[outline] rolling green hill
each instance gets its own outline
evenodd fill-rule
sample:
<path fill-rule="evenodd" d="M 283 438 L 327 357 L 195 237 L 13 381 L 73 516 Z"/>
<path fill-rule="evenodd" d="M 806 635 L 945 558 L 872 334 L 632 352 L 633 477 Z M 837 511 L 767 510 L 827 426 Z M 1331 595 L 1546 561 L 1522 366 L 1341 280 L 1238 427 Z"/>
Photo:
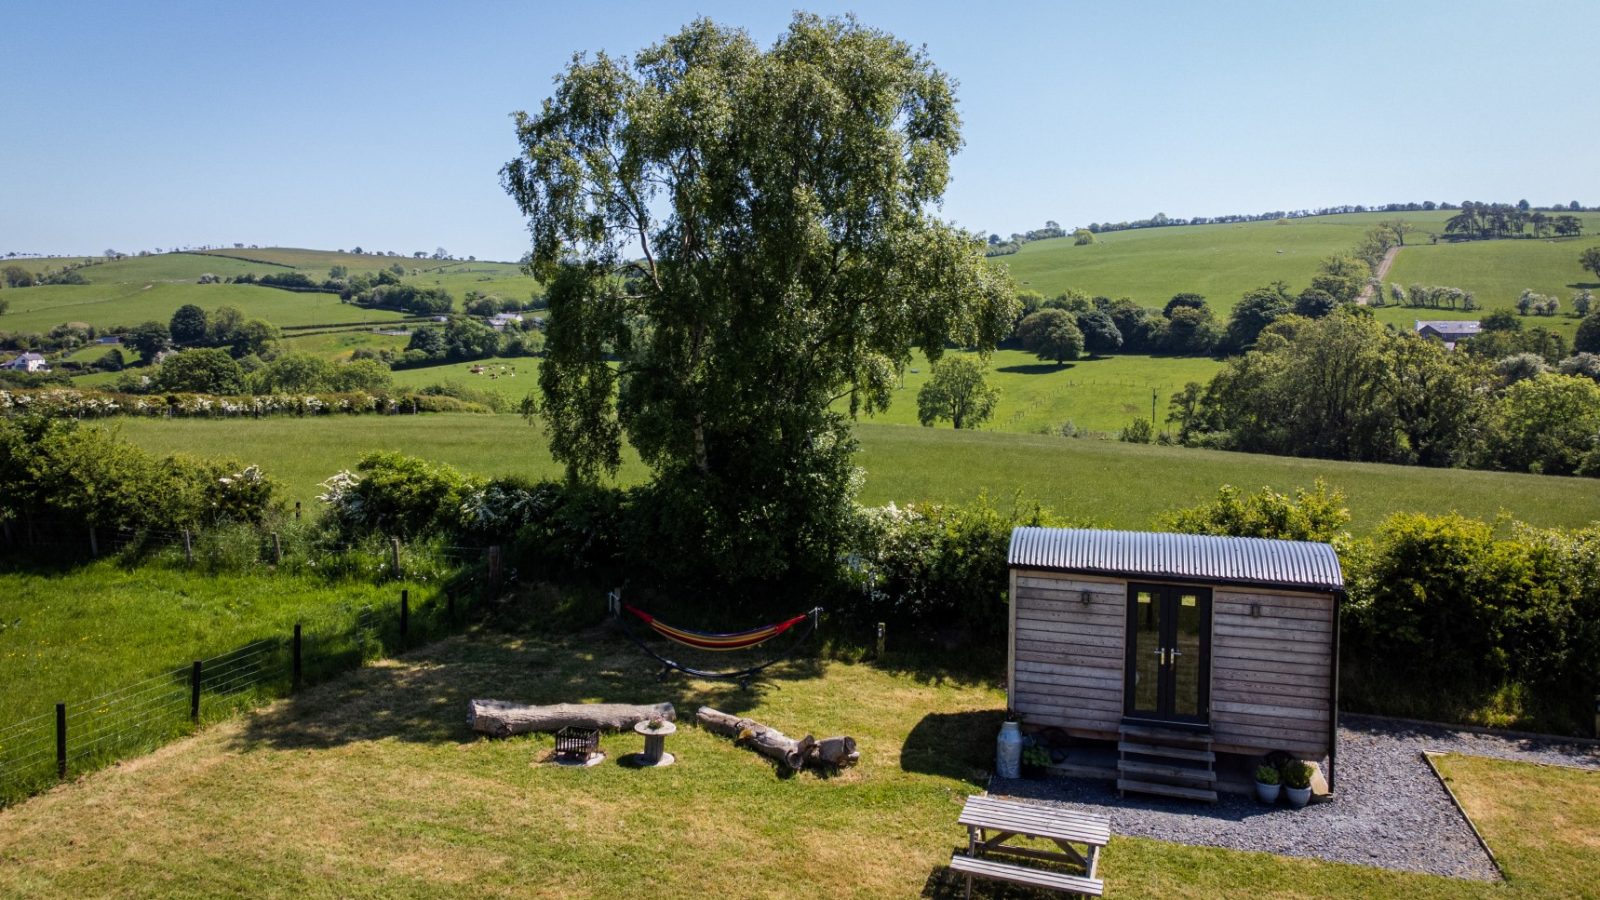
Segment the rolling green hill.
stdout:
<path fill-rule="evenodd" d="M 406 318 L 403 313 L 365 309 L 341 302 L 337 294 L 294 292 L 252 285 L 219 284 L 201 285 L 193 282 L 133 281 L 121 283 L 94 283 L 86 285 L 52 285 L 9 290 L 3 295 L 12 302 L 10 311 L 0 317 L 0 330 L 44 332 L 63 322 L 83 322 L 102 329 L 133 325 L 152 319 L 166 322 L 180 306 L 193 303 L 209 311 L 223 305 L 239 307 L 247 316 L 263 318 L 281 327 L 349 322 L 386 323 Z"/>
<path fill-rule="evenodd" d="M 996 432 L 973 432 L 863 423 L 856 428 L 863 447 L 858 461 L 868 473 L 862 499 L 866 503 L 969 500 L 985 492 L 998 503 L 1009 504 L 1014 496 L 1039 500 L 1063 514 L 1109 527 L 1146 528 L 1163 511 L 1209 499 L 1221 484 L 1288 490 L 1324 478 L 1347 493 L 1355 530 L 1367 531 L 1393 511 L 1458 512 L 1491 520 L 1503 510 L 1524 521 L 1546 526 L 1576 526 L 1600 519 L 1600 480 L 1477 471 L 1436 469 L 1279 457 Z M 511 415 L 444 414 L 419 416 L 240 420 L 118 420 L 112 427 L 150 451 L 236 456 L 261 465 L 286 486 L 288 497 L 314 506 L 318 483 L 373 450 L 391 449 L 446 462 L 476 473 L 558 477 L 561 469 L 550 457 L 543 430 Z M 635 454 L 625 451 L 621 482 L 638 483 L 648 475 Z"/>
<path fill-rule="evenodd" d="M 1554 241 L 1525 239 L 1430 245 L 1430 233 L 1441 233 L 1452 211 L 1365 213 L 1245 223 L 1139 229 L 1101 234 L 1095 244 L 1077 247 L 1069 237 L 1033 242 L 1012 255 L 994 258 L 1013 273 L 1020 286 L 1050 295 L 1071 288 L 1113 297 L 1129 296 L 1146 306 L 1160 306 L 1175 293 L 1193 291 L 1203 294 L 1219 312 L 1226 311 L 1243 292 L 1280 278 L 1297 291 L 1306 287 L 1320 260 L 1333 253 L 1349 251 L 1374 224 L 1398 218 L 1415 226 L 1387 279 L 1407 284 L 1415 281 L 1454 286 L 1475 292 L 1485 308 L 1510 307 L 1524 287 L 1566 298 L 1578 284 L 1595 280 L 1578 266 L 1577 256 L 1583 248 L 1600 242 L 1600 214 L 1583 214 L 1587 236 Z"/>

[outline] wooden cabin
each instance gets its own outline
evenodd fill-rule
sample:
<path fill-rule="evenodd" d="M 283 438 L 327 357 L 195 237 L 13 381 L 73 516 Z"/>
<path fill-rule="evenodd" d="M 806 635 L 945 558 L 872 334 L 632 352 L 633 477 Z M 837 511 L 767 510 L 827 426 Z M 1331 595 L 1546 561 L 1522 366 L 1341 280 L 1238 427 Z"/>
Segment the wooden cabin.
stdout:
<path fill-rule="evenodd" d="M 1025 527 L 1014 529 L 1010 547 L 1009 709 L 1029 727 L 1056 727 L 1075 738 L 1116 743 L 1118 789 L 1215 800 L 1215 764 L 1219 753 L 1255 757 L 1278 750 L 1324 765 L 1330 792 L 1336 754 L 1339 605 L 1345 591 L 1339 561 L 1332 546 L 1311 542 L 1139 532 Z"/>

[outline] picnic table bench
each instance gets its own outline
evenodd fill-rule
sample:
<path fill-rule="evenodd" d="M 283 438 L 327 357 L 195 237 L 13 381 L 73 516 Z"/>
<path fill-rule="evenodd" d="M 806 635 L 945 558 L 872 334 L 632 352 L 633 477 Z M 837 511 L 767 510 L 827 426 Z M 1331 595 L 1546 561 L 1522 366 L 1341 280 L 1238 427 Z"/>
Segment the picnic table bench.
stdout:
<path fill-rule="evenodd" d="M 1097 876 L 1098 854 L 1110 838 L 1109 820 L 1102 815 L 981 795 L 968 797 L 958 821 L 968 829 L 968 853 L 953 853 L 950 868 L 967 876 L 966 895 L 970 897 L 973 876 L 1096 897 L 1103 895 L 1104 883 Z M 1082 868 L 1082 875 L 1022 865 L 993 858 L 997 854 L 1051 862 L 1065 862 Z M 1011 845 L 1007 842 L 1019 836 L 1049 840 L 1057 845 L 1058 852 Z"/>

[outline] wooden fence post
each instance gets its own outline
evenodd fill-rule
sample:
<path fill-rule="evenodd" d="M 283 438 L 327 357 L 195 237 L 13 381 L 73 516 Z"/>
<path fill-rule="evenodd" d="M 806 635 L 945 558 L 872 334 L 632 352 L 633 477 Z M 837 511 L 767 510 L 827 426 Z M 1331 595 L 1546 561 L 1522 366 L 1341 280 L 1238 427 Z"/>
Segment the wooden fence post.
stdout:
<path fill-rule="evenodd" d="M 876 657 L 880 658 L 885 654 L 886 632 L 886 622 L 878 622 L 876 630 Z"/>
<path fill-rule="evenodd" d="M 491 590 L 498 592 L 503 572 L 502 548 L 498 545 L 493 545 L 487 548 L 487 557 L 488 579 Z"/>
<path fill-rule="evenodd" d="M 67 775 L 67 734 L 66 703 L 57 703 L 55 708 L 56 718 L 56 756 L 58 775 L 58 779 L 65 779 Z"/>
<path fill-rule="evenodd" d="M 99 550 L 97 538 L 97 529 L 91 525 L 89 529 L 89 542 L 92 556 L 98 558 L 99 554 Z"/>
<path fill-rule="evenodd" d="M 293 629 L 292 654 L 292 691 L 298 691 L 302 685 L 302 623 L 296 622 Z"/>
<path fill-rule="evenodd" d="M 391 556 L 392 568 L 395 578 L 399 579 L 403 577 L 400 558 L 400 539 L 397 537 L 391 537 Z"/>
<path fill-rule="evenodd" d="M 191 532 L 187 529 L 183 529 L 182 533 L 186 564 L 192 566 L 194 561 Z"/>
<path fill-rule="evenodd" d="M 274 559 L 275 566 L 281 566 L 283 559 L 281 540 L 279 533 L 274 530 L 271 535 L 273 545 Z"/>
<path fill-rule="evenodd" d="M 202 675 L 202 662 L 197 660 L 192 665 L 190 684 L 191 692 L 190 705 L 191 721 L 198 722 L 200 712 L 201 687 Z"/>
<path fill-rule="evenodd" d="M 409 606 L 409 589 L 403 589 L 401 593 L 399 612 L 400 610 L 399 623 L 400 636 L 403 640 L 408 634 Z"/>

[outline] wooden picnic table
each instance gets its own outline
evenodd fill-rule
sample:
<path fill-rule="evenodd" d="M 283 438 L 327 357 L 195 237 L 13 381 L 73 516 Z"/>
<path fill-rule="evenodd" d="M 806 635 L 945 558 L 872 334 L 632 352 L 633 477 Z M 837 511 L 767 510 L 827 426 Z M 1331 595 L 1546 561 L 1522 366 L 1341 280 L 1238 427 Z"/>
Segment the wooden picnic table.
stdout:
<path fill-rule="evenodd" d="M 969 838 L 967 854 L 953 853 L 950 868 L 967 875 L 967 894 L 970 898 L 972 878 L 977 876 L 1092 896 L 1103 894 L 1103 881 L 1097 877 L 1098 854 L 1110 839 L 1109 819 L 1096 814 L 982 795 L 968 797 L 958 821 L 968 829 Z M 1082 876 L 1048 869 L 1019 865 L 993 858 L 997 854 L 1072 865 L 1083 868 Z M 1019 836 L 1053 841 L 1058 851 L 1016 846 L 1007 842 Z"/>

